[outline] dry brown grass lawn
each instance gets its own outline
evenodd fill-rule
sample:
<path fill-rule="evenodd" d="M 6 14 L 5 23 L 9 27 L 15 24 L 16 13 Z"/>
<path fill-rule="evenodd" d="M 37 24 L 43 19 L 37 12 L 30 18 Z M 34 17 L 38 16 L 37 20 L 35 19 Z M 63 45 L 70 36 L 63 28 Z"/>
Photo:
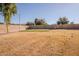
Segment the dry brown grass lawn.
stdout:
<path fill-rule="evenodd" d="M 12 33 L 4 35 L 0 35 L 0 55 L 49 55 L 47 56 L 52 55 L 79 55 L 79 30 L 51 30 L 47 32 L 22 32 Z"/>

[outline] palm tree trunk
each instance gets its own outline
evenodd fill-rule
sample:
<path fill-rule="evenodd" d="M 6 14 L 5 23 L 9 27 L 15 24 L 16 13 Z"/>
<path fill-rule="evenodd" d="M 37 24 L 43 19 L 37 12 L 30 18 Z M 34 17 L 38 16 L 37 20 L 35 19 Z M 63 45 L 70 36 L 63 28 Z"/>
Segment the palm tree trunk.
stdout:
<path fill-rule="evenodd" d="M 10 32 L 9 31 L 9 26 L 6 20 L 5 21 L 4 26 L 5 24 L 6 33 Z"/>
<path fill-rule="evenodd" d="M 7 16 L 4 17 L 6 29 L 7 34 L 9 31 L 9 26 L 7 18 Z"/>
<path fill-rule="evenodd" d="M 6 30 L 7 34 L 9 31 L 9 27 L 7 22 L 6 24 L 6 28 L 7 32 Z"/>

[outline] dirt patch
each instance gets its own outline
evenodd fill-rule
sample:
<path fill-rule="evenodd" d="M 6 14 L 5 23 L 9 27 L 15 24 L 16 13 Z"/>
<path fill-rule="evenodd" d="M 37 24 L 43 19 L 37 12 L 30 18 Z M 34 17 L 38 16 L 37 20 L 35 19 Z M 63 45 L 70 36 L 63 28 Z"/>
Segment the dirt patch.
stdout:
<path fill-rule="evenodd" d="M 51 30 L 47 32 L 20 32 L 7 34 L 5 35 L 1 35 L 0 38 L 0 55 L 40 55 L 38 56 L 42 55 L 40 56 L 44 55 L 42 56 L 47 55 L 47 56 L 56 55 L 60 56 L 63 55 L 61 56 L 66 55 L 79 55 L 79 30 Z"/>

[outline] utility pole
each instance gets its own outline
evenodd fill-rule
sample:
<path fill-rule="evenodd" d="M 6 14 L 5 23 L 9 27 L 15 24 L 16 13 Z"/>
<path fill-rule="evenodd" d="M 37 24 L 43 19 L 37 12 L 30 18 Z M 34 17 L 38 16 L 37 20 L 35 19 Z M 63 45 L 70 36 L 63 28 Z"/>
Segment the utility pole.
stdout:
<path fill-rule="evenodd" d="M 19 32 L 20 30 L 20 10 L 19 12 Z"/>

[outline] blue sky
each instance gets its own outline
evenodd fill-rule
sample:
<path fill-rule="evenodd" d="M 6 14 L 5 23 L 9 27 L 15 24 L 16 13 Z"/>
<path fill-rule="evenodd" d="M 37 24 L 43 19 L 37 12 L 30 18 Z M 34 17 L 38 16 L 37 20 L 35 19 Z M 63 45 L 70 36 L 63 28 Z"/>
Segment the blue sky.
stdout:
<path fill-rule="evenodd" d="M 45 18 L 45 21 L 49 24 L 55 24 L 57 21 L 59 17 L 63 17 L 64 16 L 68 17 L 69 21 L 74 21 L 75 23 L 79 23 L 79 4 L 77 3 L 71 3 L 73 4 L 69 3 L 71 4 L 65 3 L 20 3 L 16 4 L 17 6 L 17 14 L 16 15 L 12 17 L 11 22 L 14 23 L 19 23 L 19 15 L 18 17 L 19 13 L 20 15 L 21 20 L 20 18 L 21 22 L 20 20 L 21 23 L 27 23 L 25 22 L 32 21 L 30 22 L 34 21 L 35 18 Z M 2 16 L 0 14 L 0 21 L 3 22 L 4 21 Z"/>

